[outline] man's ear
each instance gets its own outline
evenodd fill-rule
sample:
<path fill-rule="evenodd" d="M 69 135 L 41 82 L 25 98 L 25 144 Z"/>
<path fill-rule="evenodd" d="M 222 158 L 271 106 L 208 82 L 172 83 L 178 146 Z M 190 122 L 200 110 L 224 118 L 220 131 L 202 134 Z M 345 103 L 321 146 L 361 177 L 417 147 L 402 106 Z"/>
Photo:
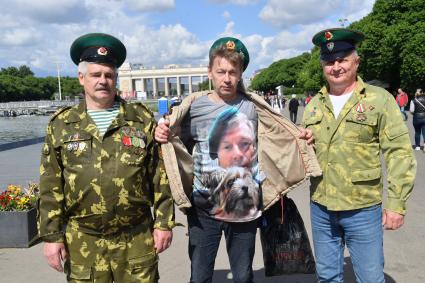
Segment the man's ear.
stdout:
<path fill-rule="evenodd" d="M 80 71 L 78 74 L 78 77 L 80 85 L 84 86 L 84 76 Z"/>

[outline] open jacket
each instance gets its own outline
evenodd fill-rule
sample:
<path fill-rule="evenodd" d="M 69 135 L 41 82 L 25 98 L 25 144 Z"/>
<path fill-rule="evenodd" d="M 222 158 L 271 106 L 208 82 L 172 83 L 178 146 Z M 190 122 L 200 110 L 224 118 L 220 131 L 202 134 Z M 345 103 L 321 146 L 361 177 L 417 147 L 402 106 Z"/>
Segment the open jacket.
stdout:
<path fill-rule="evenodd" d="M 280 196 L 299 186 L 311 176 L 321 176 L 321 171 L 312 146 L 307 145 L 306 141 L 298 138 L 300 130 L 286 118 L 274 111 L 260 96 L 249 92 L 244 94 L 254 103 L 258 116 L 258 155 L 259 169 L 265 174 L 265 179 L 262 184 L 263 208 L 267 209 L 278 200 Z M 180 126 L 183 119 L 188 112 L 193 101 L 204 95 L 209 95 L 209 91 L 195 93 L 185 98 L 179 106 L 173 108 L 173 112 L 170 118 L 170 126 L 171 134 L 168 143 L 162 145 L 162 152 L 173 198 L 177 206 L 184 212 L 191 207 L 190 197 L 193 190 L 193 158 L 179 138 Z"/>

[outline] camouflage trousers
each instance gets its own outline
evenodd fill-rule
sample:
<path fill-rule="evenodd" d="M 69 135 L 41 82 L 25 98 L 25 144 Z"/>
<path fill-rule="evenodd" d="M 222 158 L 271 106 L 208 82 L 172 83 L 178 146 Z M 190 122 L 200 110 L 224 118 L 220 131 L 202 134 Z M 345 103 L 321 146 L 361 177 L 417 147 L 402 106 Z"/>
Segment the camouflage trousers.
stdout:
<path fill-rule="evenodd" d="M 66 245 L 69 257 L 65 265 L 65 271 L 68 282 L 83 282 L 108 283 L 112 282 L 121 283 L 155 283 L 159 281 L 158 266 L 158 257 L 154 249 L 151 225 L 140 225 L 127 231 L 110 235 L 93 235 L 80 232 L 68 227 L 66 231 Z"/>

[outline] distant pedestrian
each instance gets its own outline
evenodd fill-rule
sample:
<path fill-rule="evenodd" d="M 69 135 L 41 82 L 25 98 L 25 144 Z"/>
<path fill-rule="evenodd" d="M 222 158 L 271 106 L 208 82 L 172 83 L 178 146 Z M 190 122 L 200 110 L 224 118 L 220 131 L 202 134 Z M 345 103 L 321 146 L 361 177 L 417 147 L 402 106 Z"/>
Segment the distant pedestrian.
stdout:
<path fill-rule="evenodd" d="M 407 115 L 404 109 L 408 102 L 408 97 L 407 93 L 405 93 L 400 87 L 398 90 L 398 93 L 396 97 L 396 101 L 398 106 L 399 106 L 400 110 L 404 117 L 404 121 L 408 120 L 407 119 Z"/>
<path fill-rule="evenodd" d="M 310 94 L 309 94 L 305 100 L 305 105 L 307 105 L 311 100 L 313 96 Z"/>
<path fill-rule="evenodd" d="M 421 133 L 424 141 L 425 143 L 425 96 L 421 89 L 417 89 L 416 93 L 415 94 L 415 98 L 411 101 L 410 105 L 410 109 L 409 109 L 413 116 L 413 124 L 415 131 L 415 150 L 420 150 L 420 141 Z M 425 152 L 425 147 L 423 149 Z"/>
<path fill-rule="evenodd" d="M 299 105 L 298 99 L 296 98 L 296 94 L 292 94 L 292 97 L 290 101 L 289 100 L 289 104 L 290 120 L 295 124 L 296 124 L 297 118 L 297 113 Z"/>

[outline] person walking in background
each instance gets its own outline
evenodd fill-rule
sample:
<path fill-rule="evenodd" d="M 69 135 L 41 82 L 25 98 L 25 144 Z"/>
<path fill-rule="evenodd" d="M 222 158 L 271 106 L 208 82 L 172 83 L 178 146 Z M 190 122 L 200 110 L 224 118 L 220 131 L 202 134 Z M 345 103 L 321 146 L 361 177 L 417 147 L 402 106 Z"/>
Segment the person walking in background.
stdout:
<path fill-rule="evenodd" d="M 413 116 L 413 124 L 415 131 L 415 150 L 420 150 L 420 139 L 422 134 L 423 140 L 425 143 L 425 96 L 421 89 L 417 89 L 416 93 L 415 94 L 415 98 L 411 101 L 410 105 L 410 109 L 409 109 Z M 425 145 L 423 149 L 425 153 Z"/>
<path fill-rule="evenodd" d="M 297 98 L 296 99 L 296 94 L 292 94 L 292 97 L 290 101 L 289 102 L 288 106 L 290 114 L 290 120 L 295 124 L 296 124 L 297 118 L 297 113 L 299 105 L 299 102 Z"/>
<path fill-rule="evenodd" d="M 407 127 L 403 121 L 399 110 L 391 94 L 381 88 L 367 84 L 357 75 L 360 59 L 354 46 L 365 38 L 360 32 L 342 28 L 322 30 L 313 37 L 313 43 L 320 48 L 320 59 L 323 73 L 327 83 L 304 109 L 303 126 L 313 131 L 317 156 L 324 176 L 311 178 L 311 220 L 318 282 L 343 282 L 344 249 L 346 244 L 349 251 L 357 282 L 384 283 L 383 228 L 394 231 L 403 225 L 406 212 L 406 203 L 412 191 L 416 172 L 416 162 L 412 149 Z M 383 180 L 381 155 L 387 168 L 388 194 L 384 209 L 382 209 L 382 200 Z"/>
<path fill-rule="evenodd" d="M 397 92 L 396 99 L 397 104 L 399 107 L 402 114 L 403 114 L 404 120 L 405 122 L 407 119 L 407 114 L 405 111 L 405 107 L 407 106 L 408 102 L 408 97 L 407 93 L 405 93 L 400 87 Z"/>
<path fill-rule="evenodd" d="M 44 243 L 44 255 L 49 265 L 56 270 L 65 273 L 69 282 L 130 282 L 151 283 L 158 282 L 158 255 L 171 245 L 174 222 L 174 207 L 168 180 L 159 146 L 152 138 L 156 124 L 153 113 L 141 103 L 128 103 L 116 96 L 117 69 L 125 61 L 126 49 L 121 41 L 109 34 L 93 33 L 76 38 L 70 50 L 72 60 L 78 67 L 78 79 L 84 90 L 84 98 L 78 105 L 61 109 L 51 117 L 42 151 L 40 171 L 39 236 Z"/>
<path fill-rule="evenodd" d="M 308 95 L 305 100 L 305 105 L 307 105 L 311 100 L 313 96 L 311 95 L 313 94 L 308 94 Z"/>

